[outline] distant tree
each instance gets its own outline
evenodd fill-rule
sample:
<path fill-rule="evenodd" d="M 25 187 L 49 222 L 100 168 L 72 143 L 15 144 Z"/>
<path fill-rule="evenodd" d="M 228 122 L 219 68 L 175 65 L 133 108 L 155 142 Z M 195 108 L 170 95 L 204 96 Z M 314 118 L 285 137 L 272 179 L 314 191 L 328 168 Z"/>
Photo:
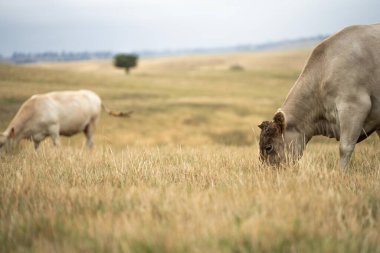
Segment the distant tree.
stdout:
<path fill-rule="evenodd" d="M 114 58 L 114 65 L 117 67 L 121 68 L 125 68 L 127 74 L 129 73 L 130 69 L 137 66 L 137 64 L 138 56 L 134 54 L 117 54 Z"/>
<path fill-rule="evenodd" d="M 244 70 L 243 66 L 242 66 L 238 64 L 234 64 L 230 66 L 230 70 L 233 71 L 243 71 Z"/>

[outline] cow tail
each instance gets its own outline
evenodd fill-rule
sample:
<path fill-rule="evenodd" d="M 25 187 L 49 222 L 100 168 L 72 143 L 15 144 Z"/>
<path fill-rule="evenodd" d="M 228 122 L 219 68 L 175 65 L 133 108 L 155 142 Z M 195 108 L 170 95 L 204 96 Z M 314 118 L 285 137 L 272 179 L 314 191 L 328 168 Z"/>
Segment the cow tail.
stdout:
<path fill-rule="evenodd" d="M 113 111 L 108 108 L 102 103 L 102 107 L 109 115 L 117 117 L 130 117 L 130 116 L 133 112 L 134 111 L 125 112 L 121 112 Z"/>

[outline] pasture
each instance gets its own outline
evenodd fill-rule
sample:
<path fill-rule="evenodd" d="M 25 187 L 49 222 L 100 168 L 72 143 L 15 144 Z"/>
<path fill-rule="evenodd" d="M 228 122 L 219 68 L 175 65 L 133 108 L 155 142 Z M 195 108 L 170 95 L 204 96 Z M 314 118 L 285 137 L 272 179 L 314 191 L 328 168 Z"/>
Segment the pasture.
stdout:
<path fill-rule="evenodd" d="M 87 151 L 84 135 L 62 139 L 62 147 L 54 148 L 48 138 L 35 153 L 32 143 L 25 141 L 16 149 L 8 153 L 0 153 L 0 252 L 380 252 L 380 140 L 375 134 L 357 146 L 348 173 L 341 173 L 338 164 L 338 142 L 320 137 L 312 140 L 299 164 L 278 171 L 260 164 L 258 157 L 258 125 L 262 120 L 271 119 L 297 78 L 311 50 L 294 51 L 234 54 L 143 59 L 129 76 L 106 61 L 25 65 L 21 66 L 0 65 L 0 131 L 4 130 L 22 103 L 33 94 L 55 90 L 90 89 L 98 93 L 107 107 L 122 111 L 134 110 L 132 117 L 127 119 L 114 118 L 103 113 L 94 138 L 95 148 Z M 242 70 L 230 69 L 235 64 L 241 65 Z"/>

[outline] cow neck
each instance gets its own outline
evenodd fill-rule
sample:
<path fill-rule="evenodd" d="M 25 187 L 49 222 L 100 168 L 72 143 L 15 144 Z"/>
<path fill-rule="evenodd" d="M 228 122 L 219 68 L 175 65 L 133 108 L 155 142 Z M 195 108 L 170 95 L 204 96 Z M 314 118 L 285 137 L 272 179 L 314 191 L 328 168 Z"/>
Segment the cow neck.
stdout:
<path fill-rule="evenodd" d="M 323 106 L 319 106 L 321 105 L 319 96 L 317 93 L 317 82 L 301 75 L 289 93 L 281 109 L 282 109 L 285 114 L 287 125 L 287 129 L 295 130 L 300 134 L 304 136 L 308 140 L 313 136 L 317 134 L 318 123 L 319 119 L 323 113 L 322 113 Z"/>

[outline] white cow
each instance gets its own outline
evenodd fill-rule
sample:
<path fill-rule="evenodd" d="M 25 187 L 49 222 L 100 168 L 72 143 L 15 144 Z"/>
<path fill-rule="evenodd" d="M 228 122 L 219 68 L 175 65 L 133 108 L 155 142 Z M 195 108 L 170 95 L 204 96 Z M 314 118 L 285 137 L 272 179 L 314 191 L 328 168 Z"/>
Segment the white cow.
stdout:
<path fill-rule="evenodd" d="M 60 145 L 60 135 L 69 136 L 82 132 L 86 135 L 88 147 L 93 147 L 93 142 L 92 137 L 101 112 L 102 107 L 111 115 L 121 117 L 129 117 L 132 112 L 125 113 L 121 112 L 114 112 L 109 110 L 103 105 L 99 96 L 94 92 L 87 90 L 80 90 L 76 91 L 60 91 L 43 94 L 34 95 L 24 102 L 11 122 L 8 127 L 0 136 L 0 147 L 7 143 L 12 142 L 18 143 L 21 139 L 28 139 L 33 141 L 36 150 L 41 142 L 50 135 L 54 145 Z"/>
<path fill-rule="evenodd" d="M 260 138 L 260 158 L 276 166 L 285 161 L 287 157 L 293 159 L 300 158 L 307 143 L 315 134 L 335 138 L 340 141 L 340 163 L 342 168 L 347 168 L 348 164 L 356 143 L 365 139 L 371 134 L 376 132 L 380 135 L 380 24 L 349 27 L 325 40 L 314 49 L 307 63 L 298 79 L 288 95 L 280 111 L 276 113 L 272 122 L 265 121 L 259 126 L 262 130 Z"/>

